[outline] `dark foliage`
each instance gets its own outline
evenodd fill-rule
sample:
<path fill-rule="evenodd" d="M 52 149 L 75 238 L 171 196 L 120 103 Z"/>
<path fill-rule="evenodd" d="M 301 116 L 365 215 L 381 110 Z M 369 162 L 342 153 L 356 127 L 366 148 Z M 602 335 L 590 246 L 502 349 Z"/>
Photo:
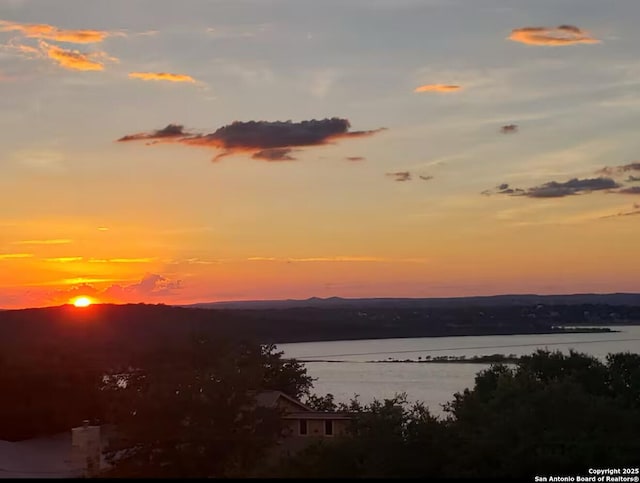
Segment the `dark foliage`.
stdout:
<path fill-rule="evenodd" d="M 114 374 L 108 380 L 106 389 L 114 403 L 110 417 L 117 429 L 106 454 L 113 466 L 106 476 L 127 477 L 215 477 L 248 476 L 257 467 L 280 435 L 281 419 L 277 410 L 256 405 L 254 395 L 261 389 L 281 390 L 295 397 L 308 392 L 310 380 L 300 366 L 290 361 L 283 361 L 273 348 L 233 344 L 200 336 L 186 347 L 170 348 L 161 353 L 154 353 L 140 361 L 137 369 L 124 374 Z"/>
<path fill-rule="evenodd" d="M 457 394 L 446 408 L 447 418 L 436 419 L 421 405 L 408 406 L 401 398 L 379 402 L 363 407 L 354 400 L 350 408 L 357 418 L 351 432 L 333 443 L 317 445 L 282 463 L 276 473 L 282 476 L 355 477 L 529 477 L 538 474 L 586 474 L 588 468 L 624 467 L 637 466 L 640 446 L 640 355 L 626 353 L 611 354 L 604 363 L 590 356 L 573 352 L 567 355 L 557 352 L 539 351 L 532 355 L 521 358 L 514 367 L 498 364 L 478 374 L 473 388 Z M 331 399 L 317 398 L 317 402 L 324 404 Z"/>

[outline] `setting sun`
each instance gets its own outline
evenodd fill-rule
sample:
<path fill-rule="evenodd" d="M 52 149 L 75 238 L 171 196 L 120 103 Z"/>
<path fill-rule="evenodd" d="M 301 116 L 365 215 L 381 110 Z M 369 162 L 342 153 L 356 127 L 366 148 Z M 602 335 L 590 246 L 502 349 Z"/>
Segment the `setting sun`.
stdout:
<path fill-rule="evenodd" d="M 72 302 L 75 307 L 87 307 L 92 304 L 92 300 L 90 298 L 86 297 L 77 297 Z"/>

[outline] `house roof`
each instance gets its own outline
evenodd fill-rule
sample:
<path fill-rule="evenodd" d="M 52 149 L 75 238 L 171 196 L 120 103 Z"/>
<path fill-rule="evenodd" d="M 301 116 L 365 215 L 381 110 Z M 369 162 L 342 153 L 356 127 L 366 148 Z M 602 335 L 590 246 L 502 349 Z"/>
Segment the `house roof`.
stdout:
<path fill-rule="evenodd" d="M 338 413 L 332 412 L 307 411 L 303 412 L 293 412 L 285 414 L 282 418 L 285 419 L 296 419 L 319 420 L 351 420 L 351 417 L 345 414 Z"/>
<path fill-rule="evenodd" d="M 352 418 L 347 415 L 335 412 L 323 411 L 316 411 L 292 397 L 280 391 L 271 390 L 260 392 L 256 394 L 256 401 L 259 406 L 272 408 L 276 408 L 280 399 L 283 399 L 298 408 L 298 410 L 286 412 L 282 417 L 285 419 L 296 419 L 349 420 Z"/>
<path fill-rule="evenodd" d="M 313 410 L 307 406 L 296 399 L 280 391 L 269 390 L 267 391 L 262 391 L 256 394 L 255 398 L 256 402 L 259 406 L 273 408 L 277 407 L 278 401 L 282 398 L 299 408 L 303 411 L 308 412 L 313 412 Z"/>

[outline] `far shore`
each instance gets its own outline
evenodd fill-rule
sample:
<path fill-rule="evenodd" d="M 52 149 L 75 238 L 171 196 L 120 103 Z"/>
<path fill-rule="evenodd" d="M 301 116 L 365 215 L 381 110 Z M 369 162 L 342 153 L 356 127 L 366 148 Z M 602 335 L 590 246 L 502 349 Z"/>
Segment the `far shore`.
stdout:
<path fill-rule="evenodd" d="M 413 331 L 403 334 L 387 334 L 378 336 L 373 334 L 366 336 L 355 336 L 343 335 L 339 338 L 331 337 L 306 337 L 286 338 L 283 340 L 275 340 L 271 342 L 277 345 L 319 342 L 333 342 L 346 341 L 369 340 L 394 339 L 421 338 L 469 337 L 498 336 L 537 335 L 573 334 L 588 333 L 617 333 L 621 331 L 615 330 L 608 327 L 575 327 L 555 326 L 550 330 L 496 331 L 479 332 L 481 331 L 452 331 L 433 333 L 423 333 L 419 331 Z M 630 325 L 640 325 L 638 324 L 627 324 Z"/>
<path fill-rule="evenodd" d="M 469 357 L 463 356 L 438 356 L 434 357 L 428 356 L 415 359 L 391 359 L 381 360 L 359 361 L 335 360 L 325 360 L 315 359 L 311 360 L 297 359 L 300 362 L 307 363 L 314 362 L 337 363 L 363 363 L 367 364 L 376 363 L 415 363 L 419 364 L 426 363 L 469 363 L 484 364 L 503 363 L 507 364 L 512 363 L 517 363 L 521 358 L 513 354 L 506 355 L 502 354 L 493 354 L 484 356 L 473 356 Z"/>

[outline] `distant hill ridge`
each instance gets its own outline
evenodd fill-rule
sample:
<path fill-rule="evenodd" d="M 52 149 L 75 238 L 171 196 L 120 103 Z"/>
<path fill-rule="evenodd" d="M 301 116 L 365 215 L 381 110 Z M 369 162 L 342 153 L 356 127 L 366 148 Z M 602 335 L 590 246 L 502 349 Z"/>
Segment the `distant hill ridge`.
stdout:
<path fill-rule="evenodd" d="M 325 298 L 313 297 L 306 299 L 235 301 L 227 301 L 191 304 L 181 306 L 196 308 L 234 309 L 254 309 L 258 310 L 271 309 L 306 308 L 417 308 L 473 306 L 479 307 L 500 306 L 526 306 L 538 304 L 551 305 L 574 305 L 587 304 L 626 305 L 635 306 L 640 305 L 640 294 L 634 293 L 614 293 L 610 294 L 578 294 L 556 295 L 517 294 L 486 296 L 460 297 L 444 298 L 349 298 L 333 297 Z"/>

